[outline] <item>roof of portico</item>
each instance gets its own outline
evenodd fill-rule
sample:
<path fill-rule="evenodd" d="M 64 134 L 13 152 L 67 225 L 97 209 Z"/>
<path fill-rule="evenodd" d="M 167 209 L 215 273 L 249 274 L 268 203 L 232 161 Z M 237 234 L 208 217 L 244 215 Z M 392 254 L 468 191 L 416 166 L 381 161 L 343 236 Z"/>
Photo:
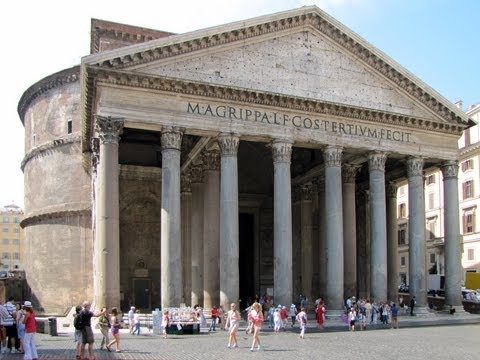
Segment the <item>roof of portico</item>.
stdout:
<path fill-rule="evenodd" d="M 82 60 L 82 97 L 84 109 L 83 152 L 89 152 L 92 127 L 92 109 L 96 83 L 100 82 L 209 97 L 301 110 L 317 113 L 361 119 L 410 127 L 423 128 L 433 131 L 461 134 L 464 128 L 471 126 L 473 122 L 468 116 L 430 87 L 393 60 L 336 20 L 315 6 L 310 6 L 178 35 L 173 35 L 130 46 L 86 56 Z M 243 88 L 155 75 L 132 71 L 155 61 L 171 58 L 249 40 L 256 37 L 268 36 L 293 29 L 306 29 L 319 32 L 367 66 L 388 80 L 410 98 L 414 99 L 432 114 L 433 119 L 424 119 L 413 116 L 314 99 Z"/>

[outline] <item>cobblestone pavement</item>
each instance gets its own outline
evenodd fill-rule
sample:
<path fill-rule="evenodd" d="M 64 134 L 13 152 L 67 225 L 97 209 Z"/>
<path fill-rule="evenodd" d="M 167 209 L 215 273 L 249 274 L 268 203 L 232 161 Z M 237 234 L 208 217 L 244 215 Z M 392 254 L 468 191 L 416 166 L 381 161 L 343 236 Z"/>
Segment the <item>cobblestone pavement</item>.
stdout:
<path fill-rule="evenodd" d="M 261 334 L 262 350 L 250 352 L 251 335 L 247 335 L 242 327 L 238 334 L 239 348 L 231 349 L 226 348 L 228 337 L 227 332 L 222 330 L 210 333 L 203 331 L 198 335 L 170 335 L 166 340 L 143 327 L 141 336 L 128 335 L 128 330 L 121 330 L 121 353 L 102 351 L 98 349 L 101 337 L 97 329 L 95 335 L 95 359 L 182 359 L 293 359 L 356 359 L 383 360 L 404 358 L 409 360 L 424 359 L 447 359 L 476 360 L 480 359 L 480 322 L 472 323 L 458 321 L 447 325 L 421 324 L 395 329 L 370 328 L 364 331 L 349 332 L 346 326 L 327 326 L 325 331 L 320 332 L 309 326 L 304 340 L 300 339 L 298 327 L 275 335 L 266 325 Z M 72 330 L 66 330 L 55 336 L 36 334 L 38 354 L 40 359 L 75 359 Z M 22 359 L 22 355 L 8 355 L 2 355 L 2 359 Z"/>

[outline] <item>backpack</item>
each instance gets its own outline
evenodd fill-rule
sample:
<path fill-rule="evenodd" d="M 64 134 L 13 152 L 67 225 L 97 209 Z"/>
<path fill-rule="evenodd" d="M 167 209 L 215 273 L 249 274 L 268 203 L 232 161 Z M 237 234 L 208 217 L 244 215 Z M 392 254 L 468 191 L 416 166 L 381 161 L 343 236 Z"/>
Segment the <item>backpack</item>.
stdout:
<path fill-rule="evenodd" d="M 75 329 L 79 330 L 83 330 L 85 328 L 85 324 L 83 320 L 83 314 L 80 312 L 75 316 L 73 324 L 75 328 Z"/>

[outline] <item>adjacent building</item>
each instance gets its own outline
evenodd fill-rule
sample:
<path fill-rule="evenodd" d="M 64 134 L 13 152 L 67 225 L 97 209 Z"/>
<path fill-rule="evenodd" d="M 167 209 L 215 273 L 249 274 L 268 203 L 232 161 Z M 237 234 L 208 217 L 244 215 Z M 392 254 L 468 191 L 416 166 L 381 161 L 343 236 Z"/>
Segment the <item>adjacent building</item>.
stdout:
<path fill-rule="evenodd" d="M 24 269 L 23 262 L 24 232 L 20 225 L 20 224 L 24 217 L 23 210 L 18 206 L 14 204 L 11 204 L 0 207 L 1 228 L 1 233 L 0 252 L 1 256 L 0 263 L 0 269 L 1 273 L 7 276 L 8 272 L 22 270 Z"/>
<path fill-rule="evenodd" d="M 400 65 L 314 5 L 179 35 L 92 19 L 91 52 L 80 65 L 49 76 L 28 88 L 20 100 L 18 111 L 25 130 L 25 157 L 22 163 L 25 179 L 25 255 L 36 259 L 26 264 L 26 277 L 37 304 L 49 312 L 58 312 L 87 298 L 99 305 L 145 308 L 200 304 L 207 308 L 270 293 L 276 303 L 289 304 L 301 294 L 311 298 L 323 295 L 331 311 L 343 309 L 344 297 L 356 294 L 382 301 L 396 298 L 398 281 L 397 185 L 406 180 L 408 194 L 409 284 L 420 308 L 427 306 L 425 229 L 424 172 L 442 170 L 444 215 L 437 231 L 444 234 L 445 292 L 449 303 L 461 306 L 460 283 L 462 274 L 459 230 L 458 167 L 458 141 L 465 129 L 474 124 L 468 116 Z"/>

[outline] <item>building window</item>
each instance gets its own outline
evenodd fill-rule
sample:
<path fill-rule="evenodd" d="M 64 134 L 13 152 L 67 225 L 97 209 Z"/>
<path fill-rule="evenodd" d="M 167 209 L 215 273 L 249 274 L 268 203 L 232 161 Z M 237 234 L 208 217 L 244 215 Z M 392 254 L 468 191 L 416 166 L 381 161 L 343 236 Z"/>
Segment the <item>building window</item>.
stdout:
<path fill-rule="evenodd" d="M 21 244 L 20 243 L 20 240 L 18 239 L 13 239 L 12 242 L 12 244 L 17 245 Z"/>
<path fill-rule="evenodd" d="M 463 232 L 464 234 L 469 233 L 473 233 L 475 230 L 475 209 L 468 209 L 463 212 L 462 221 L 463 219 Z"/>
<path fill-rule="evenodd" d="M 18 217 L 14 217 L 14 221 L 13 222 L 17 224 L 20 223 L 20 219 Z"/>
<path fill-rule="evenodd" d="M 403 228 L 398 230 L 398 245 L 405 245 L 406 243 L 406 229 Z"/>
<path fill-rule="evenodd" d="M 20 258 L 20 254 L 18 252 L 14 252 L 13 255 L 13 259 L 15 260 L 19 260 Z"/>
<path fill-rule="evenodd" d="M 468 249 L 467 256 L 467 260 L 470 261 L 474 261 L 475 259 L 474 253 L 474 249 Z"/>
<path fill-rule="evenodd" d="M 4 245 L 8 245 L 9 243 L 9 239 L 7 238 L 3 238 L 2 241 L 3 246 Z"/>
<path fill-rule="evenodd" d="M 406 218 L 406 204 L 404 203 L 398 205 L 398 217 L 401 218 Z"/>
<path fill-rule="evenodd" d="M 402 256 L 400 260 L 401 260 L 400 263 L 402 267 L 406 266 L 406 261 L 405 256 Z"/>
<path fill-rule="evenodd" d="M 427 178 L 426 183 L 427 181 L 427 185 L 435 184 L 435 174 L 431 175 L 430 174 Z"/>
<path fill-rule="evenodd" d="M 463 172 L 473 169 L 473 159 L 469 159 L 461 163 L 461 168 Z"/>
<path fill-rule="evenodd" d="M 7 252 L 3 252 L 2 255 L 2 259 L 9 259 L 9 253 Z"/>
<path fill-rule="evenodd" d="M 8 228 L 3 228 L 2 231 L 4 233 L 8 233 Z"/>
<path fill-rule="evenodd" d="M 3 218 L 3 223 L 8 223 L 9 222 L 9 218 L 5 216 Z"/>
<path fill-rule="evenodd" d="M 435 264 L 436 260 L 435 257 L 435 253 L 431 253 L 430 256 L 430 262 L 431 264 Z"/>
<path fill-rule="evenodd" d="M 436 218 L 435 217 L 427 219 L 427 224 L 428 236 L 427 234 L 428 239 L 432 240 L 433 239 L 436 237 Z"/>
<path fill-rule="evenodd" d="M 433 192 L 428 194 L 428 207 L 429 211 L 430 209 L 434 209 L 435 205 L 435 197 Z"/>
<path fill-rule="evenodd" d="M 67 134 L 71 134 L 72 132 L 72 120 L 68 120 L 67 123 Z"/>
<path fill-rule="evenodd" d="M 463 192 L 463 199 L 473 198 L 473 190 L 474 192 L 473 185 L 473 180 L 468 180 L 470 181 L 467 181 L 462 184 Z"/>

